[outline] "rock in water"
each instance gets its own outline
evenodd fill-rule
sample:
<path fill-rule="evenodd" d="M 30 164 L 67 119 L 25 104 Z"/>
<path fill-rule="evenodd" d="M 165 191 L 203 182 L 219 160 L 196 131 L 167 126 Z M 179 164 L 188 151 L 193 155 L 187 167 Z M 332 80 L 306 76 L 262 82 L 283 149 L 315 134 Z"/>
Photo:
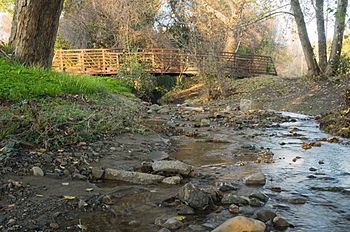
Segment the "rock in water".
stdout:
<path fill-rule="evenodd" d="M 274 226 L 278 229 L 282 230 L 286 229 L 291 225 L 288 222 L 288 221 L 281 217 L 278 216 L 274 218 L 273 221 Z"/>
<path fill-rule="evenodd" d="M 258 172 L 258 173 L 253 174 L 246 177 L 245 180 L 245 184 L 248 185 L 254 185 L 256 186 L 261 185 L 265 185 L 266 181 L 266 177 L 265 176 L 262 172 Z"/>
<path fill-rule="evenodd" d="M 33 166 L 35 167 L 31 167 L 33 168 L 31 169 L 34 176 L 44 176 L 44 174 L 43 170 L 39 167 Z"/>
<path fill-rule="evenodd" d="M 159 172 L 172 173 L 181 174 L 187 176 L 192 170 L 192 166 L 191 166 L 180 161 L 174 160 L 176 161 L 162 160 L 161 161 L 157 161 L 152 164 L 152 167 L 154 171 Z"/>
<path fill-rule="evenodd" d="M 264 223 L 260 221 L 242 216 L 237 216 L 233 218 L 228 220 L 218 227 L 211 232 L 264 232 L 266 227 Z"/>
<path fill-rule="evenodd" d="M 119 170 L 107 168 L 105 171 L 104 175 L 104 179 L 111 180 L 116 180 L 129 182 L 137 184 L 153 184 L 161 182 L 164 178 L 164 177 L 159 175 L 155 175 L 137 172 L 133 172 L 121 170 Z"/>
<path fill-rule="evenodd" d="M 263 209 L 261 210 L 256 213 L 257 219 L 259 219 L 261 221 L 266 222 L 271 220 L 275 218 L 277 214 L 272 211 L 264 209 Z"/>
<path fill-rule="evenodd" d="M 195 209 L 204 209 L 208 206 L 209 202 L 209 194 L 200 189 L 196 186 L 191 183 L 188 183 L 179 189 L 178 198 L 183 202 L 191 207 Z"/>

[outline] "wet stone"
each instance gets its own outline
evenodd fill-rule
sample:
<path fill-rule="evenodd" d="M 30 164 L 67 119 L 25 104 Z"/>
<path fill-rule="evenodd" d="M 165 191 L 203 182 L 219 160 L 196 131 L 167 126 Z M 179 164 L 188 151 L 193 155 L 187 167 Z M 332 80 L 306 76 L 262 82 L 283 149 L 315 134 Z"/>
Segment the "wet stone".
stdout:
<path fill-rule="evenodd" d="M 273 225 L 278 229 L 282 229 L 280 230 L 287 229 L 290 225 L 287 220 L 281 217 L 278 216 L 273 219 Z"/>
<path fill-rule="evenodd" d="M 227 183 L 221 183 L 219 189 L 221 192 L 235 191 L 238 190 L 238 187 L 232 185 Z"/>
<path fill-rule="evenodd" d="M 257 219 L 261 221 L 266 222 L 271 220 L 277 216 L 275 212 L 269 210 L 263 209 L 264 210 L 259 210 L 256 214 Z"/>
<path fill-rule="evenodd" d="M 229 194 L 225 194 L 221 201 L 222 204 L 226 205 L 230 204 L 243 205 L 248 205 L 250 200 L 243 197 L 235 195 L 237 194 L 231 193 L 227 193 Z"/>
<path fill-rule="evenodd" d="M 269 199 L 269 197 L 265 194 L 261 192 L 256 192 L 251 194 L 250 193 L 249 198 L 254 198 L 266 203 Z"/>
<path fill-rule="evenodd" d="M 245 184 L 247 185 L 251 185 L 256 186 L 265 185 L 266 181 L 266 177 L 265 176 L 262 172 L 257 172 L 259 173 L 255 173 L 246 177 L 245 180 Z"/>
<path fill-rule="evenodd" d="M 249 201 L 249 205 L 255 207 L 260 207 L 264 205 L 264 203 L 259 200 L 255 198 L 250 198 Z"/>
<path fill-rule="evenodd" d="M 196 186 L 191 183 L 188 183 L 181 188 L 180 189 L 178 194 L 178 198 L 183 202 L 191 207 L 195 209 L 203 209 L 207 207 L 209 203 L 209 198 L 210 200 L 209 194 L 200 189 Z"/>
<path fill-rule="evenodd" d="M 307 199 L 302 197 L 295 197 L 297 198 L 293 198 L 289 199 L 289 203 L 294 204 L 305 204 L 307 201 Z"/>
<path fill-rule="evenodd" d="M 178 229 L 183 226 L 183 223 L 175 218 L 176 217 L 172 217 L 168 219 L 162 226 L 163 227 L 168 228 L 166 229 L 174 230 Z"/>
<path fill-rule="evenodd" d="M 314 172 L 318 170 L 317 169 L 312 167 L 310 167 L 309 170 L 310 171 Z"/>
<path fill-rule="evenodd" d="M 179 204 L 176 208 L 177 214 L 180 215 L 191 215 L 195 214 L 195 213 L 194 209 L 187 205 L 180 203 L 182 204 Z"/>

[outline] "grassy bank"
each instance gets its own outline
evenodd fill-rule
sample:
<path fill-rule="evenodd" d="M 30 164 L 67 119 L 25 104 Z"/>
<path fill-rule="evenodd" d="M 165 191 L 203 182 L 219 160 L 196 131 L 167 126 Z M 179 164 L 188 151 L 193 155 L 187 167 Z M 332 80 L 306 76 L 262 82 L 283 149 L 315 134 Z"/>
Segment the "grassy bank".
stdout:
<path fill-rule="evenodd" d="M 132 128 L 135 124 L 138 116 L 139 106 L 137 102 L 132 96 L 130 88 L 120 79 L 82 75 L 71 75 L 38 68 L 28 68 L 1 58 L 0 59 L 0 148 L 10 144 L 23 144 L 48 148 L 55 148 L 65 145 L 75 144 L 79 142 L 93 140 L 103 135 L 121 133 L 127 128 Z"/>

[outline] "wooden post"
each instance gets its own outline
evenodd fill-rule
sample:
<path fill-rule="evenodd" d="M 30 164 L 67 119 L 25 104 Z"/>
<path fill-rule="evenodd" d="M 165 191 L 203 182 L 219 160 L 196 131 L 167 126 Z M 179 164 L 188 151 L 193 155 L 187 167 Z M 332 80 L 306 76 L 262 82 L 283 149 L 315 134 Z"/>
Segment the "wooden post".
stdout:
<path fill-rule="evenodd" d="M 64 67 L 62 53 L 62 49 L 60 49 L 59 52 L 59 56 L 60 64 L 59 69 L 60 71 L 64 71 Z"/>
<path fill-rule="evenodd" d="M 103 49 L 102 52 L 102 62 L 103 62 L 102 66 L 104 71 L 106 70 L 105 54 L 105 49 Z"/>
<path fill-rule="evenodd" d="M 82 73 L 85 73 L 85 63 L 84 54 L 84 50 L 82 50 L 80 54 L 80 58 L 81 70 Z"/>

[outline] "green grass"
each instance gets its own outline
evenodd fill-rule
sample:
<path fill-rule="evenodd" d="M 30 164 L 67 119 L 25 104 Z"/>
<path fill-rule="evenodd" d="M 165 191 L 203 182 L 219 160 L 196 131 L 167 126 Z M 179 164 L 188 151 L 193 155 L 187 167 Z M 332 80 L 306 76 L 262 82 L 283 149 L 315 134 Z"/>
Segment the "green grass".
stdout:
<path fill-rule="evenodd" d="M 116 78 L 81 75 L 72 75 L 65 73 L 60 73 L 40 68 L 30 67 L 25 67 L 2 58 L 0 58 L 0 99 L 7 100 L 30 99 L 48 96 L 55 97 L 65 94 L 79 94 L 90 95 L 104 93 L 116 93 L 131 96 L 131 88 L 126 83 L 121 80 Z"/>
<path fill-rule="evenodd" d="M 38 147 L 43 147 L 49 149 L 56 149 L 63 146 L 70 146 L 82 141 L 91 141 L 99 139 L 103 136 L 111 136 L 132 130 L 139 131 L 139 117 L 142 112 L 142 105 L 132 97 L 131 88 L 124 82 L 117 78 L 82 75 L 72 75 L 65 73 L 59 73 L 44 69 L 32 67 L 25 67 L 17 63 L 0 58 L 0 148 L 14 143 L 19 144 L 26 143 Z"/>

